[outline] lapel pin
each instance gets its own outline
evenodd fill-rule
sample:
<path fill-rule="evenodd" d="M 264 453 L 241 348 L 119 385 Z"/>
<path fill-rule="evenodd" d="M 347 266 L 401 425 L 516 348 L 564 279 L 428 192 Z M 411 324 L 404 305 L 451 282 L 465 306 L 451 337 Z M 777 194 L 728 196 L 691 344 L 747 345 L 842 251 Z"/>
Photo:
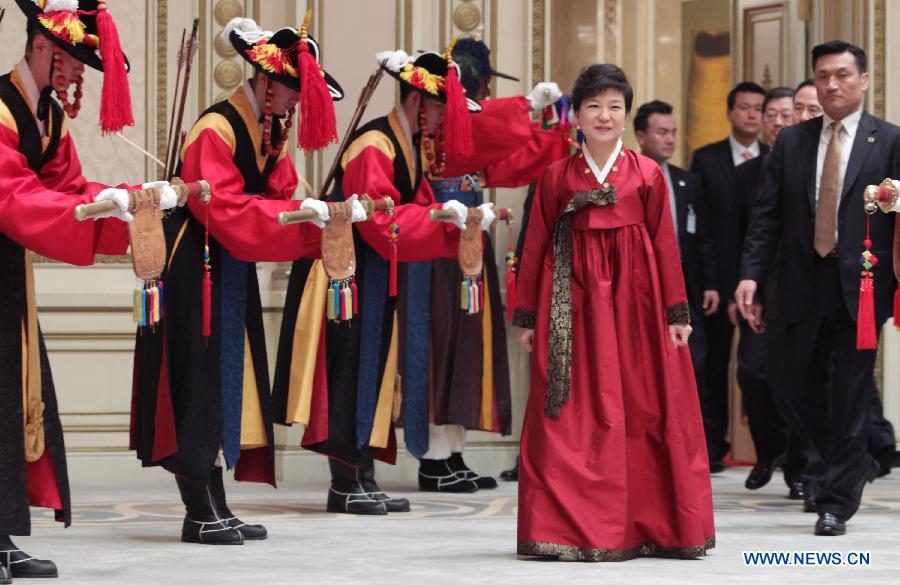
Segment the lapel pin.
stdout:
<path fill-rule="evenodd" d="M 875 137 L 870 137 L 872 136 L 868 137 L 868 143 L 875 143 L 876 140 Z"/>
<path fill-rule="evenodd" d="M 678 184 L 680 187 L 684 187 L 686 184 L 684 180 L 680 180 L 679 179 Z"/>

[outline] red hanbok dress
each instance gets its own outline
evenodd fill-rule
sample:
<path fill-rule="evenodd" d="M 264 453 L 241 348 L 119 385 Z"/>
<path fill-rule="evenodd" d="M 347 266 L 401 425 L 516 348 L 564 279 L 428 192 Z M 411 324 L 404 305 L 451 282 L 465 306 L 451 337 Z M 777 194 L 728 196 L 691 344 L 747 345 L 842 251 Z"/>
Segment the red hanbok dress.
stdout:
<path fill-rule="evenodd" d="M 697 392 L 688 346 L 675 347 L 669 338 L 668 323 L 688 323 L 686 295 L 665 180 L 657 163 L 624 147 L 608 164 L 609 172 L 602 185 L 582 152 L 552 165 L 539 182 L 530 219 L 520 272 L 515 324 L 535 329 L 530 392 L 522 436 L 519 481 L 518 553 L 595 561 L 625 560 L 639 556 L 697 557 L 715 545 L 710 478 Z"/>

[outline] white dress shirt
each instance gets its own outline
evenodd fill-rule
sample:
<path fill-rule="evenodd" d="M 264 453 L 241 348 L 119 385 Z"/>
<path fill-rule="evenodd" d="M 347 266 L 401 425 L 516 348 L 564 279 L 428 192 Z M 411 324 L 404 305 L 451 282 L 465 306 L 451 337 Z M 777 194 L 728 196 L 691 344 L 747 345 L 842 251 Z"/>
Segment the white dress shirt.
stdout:
<path fill-rule="evenodd" d="M 408 118 L 405 111 L 402 106 L 398 105 L 394 107 L 396 115 L 399 119 L 411 151 L 412 159 L 413 157 L 412 165 L 414 173 L 418 173 L 418 154 L 415 150 L 412 133 Z M 414 177 L 410 177 L 411 181 L 415 181 Z"/>
<path fill-rule="evenodd" d="M 22 81 L 26 94 L 27 101 L 29 101 L 34 113 L 40 135 L 44 136 L 44 122 L 37 118 L 37 113 L 38 102 L 40 98 L 40 94 L 29 66 L 24 58 L 16 65 L 15 69 Z"/>
<path fill-rule="evenodd" d="M 256 97 L 254 89 L 249 80 L 246 80 L 243 85 L 242 88 L 251 106 L 254 116 L 259 122 L 260 129 L 263 127 L 263 122 L 259 121 L 262 116 L 262 112 Z"/>
<path fill-rule="evenodd" d="M 669 203 L 675 231 L 676 238 L 676 242 L 678 242 L 679 227 L 678 223 L 676 199 L 674 191 L 674 186 L 670 172 L 670 168 L 667 162 L 662 162 L 660 166 L 661 166 L 668 189 L 669 193 Z"/>
<path fill-rule="evenodd" d="M 760 152 L 759 141 L 755 139 L 749 147 L 746 147 L 737 140 L 733 135 L 729 135 L 729 143 L 731 147 L 734 165 L 736 167 L 750 159 L 759 156 Z M 749 151 L 752 156 L 745 159 L 744 152 Z"/>
<path fill-rule="evenodd" d="M 835 207 L 836 213 L 840 206 L 840 199 L 843 189 L 845 176 L 856 133 L 858 128 L 862 113 L 862 106 L 857 111 L 840 121 L 843 127 L 843 132 L 841 146 L 841 154 L 839 170 L 837 191 L 838 201 Z M 815 187 L 816 202 L 818 202 L 824 163 L 829 143 L 833 133 L 831 125 L 835 120 L 823 113 L 823 127 L 820 134 L 817 155 Z M 836 221 L 836 242 L 837 240 L 837 225 Z"/>

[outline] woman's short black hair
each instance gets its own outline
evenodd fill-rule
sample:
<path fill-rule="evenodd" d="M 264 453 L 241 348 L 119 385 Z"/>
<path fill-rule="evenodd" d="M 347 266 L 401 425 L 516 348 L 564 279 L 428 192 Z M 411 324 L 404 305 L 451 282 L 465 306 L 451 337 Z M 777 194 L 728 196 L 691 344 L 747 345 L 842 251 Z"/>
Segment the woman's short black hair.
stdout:
<path fill-rule="evenodd" d="M 630 113 L 633 101 L 633 90 L 623 70 L 616 65 L 608 64 L 594 64 L 581 71 L 574 85 L 571 96 L 573 109 L 577 112 L 580 108 L 582 102 L 597 95 L 606 90 L 614 90 L 622 93 L 625 100 L 626 113 Z"/>

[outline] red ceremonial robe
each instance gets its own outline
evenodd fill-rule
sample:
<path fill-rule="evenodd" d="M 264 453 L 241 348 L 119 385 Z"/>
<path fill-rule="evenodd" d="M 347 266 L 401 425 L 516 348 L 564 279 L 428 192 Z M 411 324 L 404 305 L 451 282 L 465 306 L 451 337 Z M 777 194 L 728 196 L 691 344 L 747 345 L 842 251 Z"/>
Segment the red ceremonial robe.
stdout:
<path fill-rule="evenodd" d="M 609 202 L 581 152 L 551 166 L 539 182 L 531 213 L 519 283 L 515 325 L 535 328 L 530 391 L 522 437 L 519 488 L 518 553 L 528 555 L 561 556 L 583 560 L 622 560 L 644 555 L 696 557 L 715 545 L 710 480 L 697 392 L 688 347 L 673 347 L 667 324 L 688 321 L 686 297 L 664 176 L 655 161 L 623 148 L 605 182 L 615 188 L 615 202 Z M 565 383 L 560 388 L 558 375 L 548 376 L 548 364 L 559 364 Z M 570 353 L 558 351 L 567 337 L 571 340 Z M 585 205 L 585 192 L 592 192 L 593 202 Z"/>
<path fill-rule="evenodd" d="M 26 535 L 30 533 L 29 505 L 55 509 L 56 519 L 69 525 L 71 518 L 64 443 L 50 366 L 39 329 L 39 355 L 33 358 L 41 370 L 45 449 L 42 458 L 30 463 L 25 462 L 23 418 L 23 363 L 28 362 L 26 335 L 29 296 L 26 287 L 26 275 L 30 268 L 28 250 L 59 261 L 77 265 L 92 265 L 96 254 L 124 255 L 128 244 L 126 224 L 116 219 L 76 222 L 73 211 L 78 204 L 90 202 L 106 185 L 88 182 L 83 176 L 81 165 L 60 106 L 53 101 L 47 122 L 49 129 L 61 124 L 60 136 L 55 153 L 36 167 L 30 167 L 25 152 L 46 156 L 50 138 L 40 136 L 34 116 L 34 108 L 19 72 L 15 70 L 0 80 L 6 97 L 0 101 L 0 178 L 4 187 L 0 193 L 0 289 L 0 479 L 0 535 Z"/>
<path fill-rule="evenodd" d="M 194 125 L 182 151 L 181 178 L 187 182 L 205 179 L 211 186 L 211 200 L 207 206 L 194 199 L 166 220 L 168 267 L 163 275 L 165 311 L 161 325 L 154 331 L 142 331 L 137 340 L 131 443 L 145 466 L 159 465 L 176 474 L 204 481 L 208 478 L 220 447 L 224 449 L 226 465 L 235 468 L 235 479 L 275 484 L 274 449 L 270 403 L 270 388 L 261 302 L 254 261 L 290 261 L 300 257 L 318 256 L 322 232 L 312 223 L 283 226 L 276 222 L 279 212 L 298 210 L 300 202 L 291 199 L 298 187 L 298 177 L 286 145 L 272 158 L 260 155 L 263 136 L 254 107 L 242 86 L 225 102 L 211 106 Z M 204 227 L 208 227 L 211 271 L 210 337 L 201 336 Z M 224 282 L 225 252 L 245 265 L 243 277 L 228 285 Z M 226 295 L 238 296 L 230 310 L 224 308 Z M 222 372 L 233 373 L 240 366 L 240 375 L 232 374 L 226 382 Z"/>

